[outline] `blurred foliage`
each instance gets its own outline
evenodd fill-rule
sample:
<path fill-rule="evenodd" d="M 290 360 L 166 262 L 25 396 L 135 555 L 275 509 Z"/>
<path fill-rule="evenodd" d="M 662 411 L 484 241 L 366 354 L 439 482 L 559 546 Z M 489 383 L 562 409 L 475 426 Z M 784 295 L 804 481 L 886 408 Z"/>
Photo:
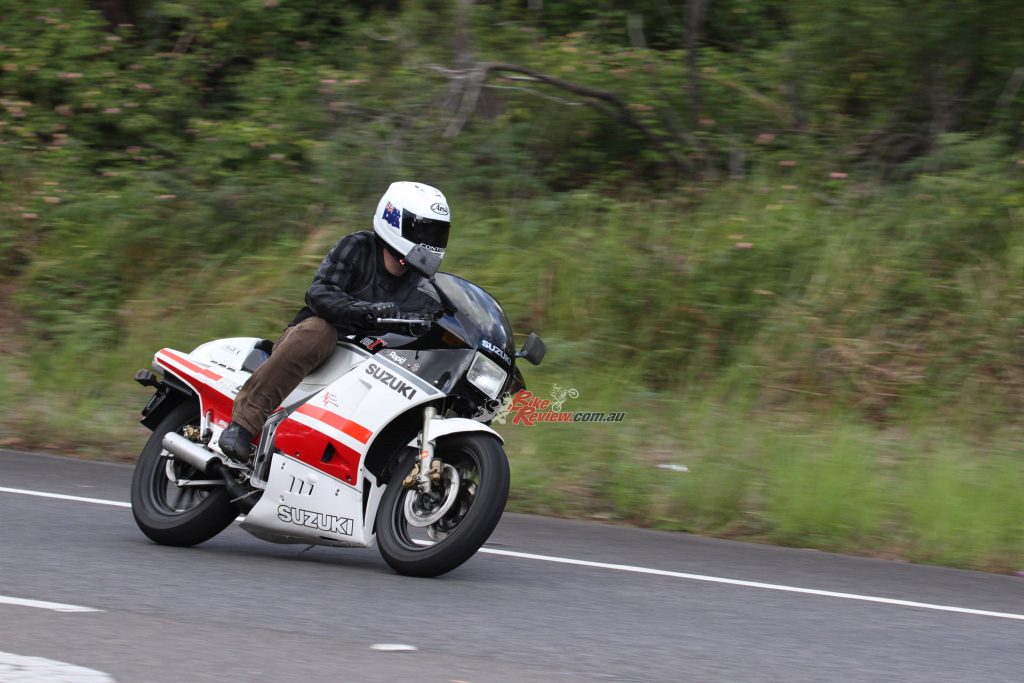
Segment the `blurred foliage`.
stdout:
<path fill-rule="evenodd" d="M 1024 127 L 1024 4 L 1011 0 L 817 0 L 713 0 L 699 25 L 691 21 L 693 1 L 404 0 L 324 3 L 313 0 L 27 0 L 5 6 L 0 36 L 0 408 L 20 407 L 1 422 L 5 443 L 132 448 L 139 435 L 126 429 L 140 396 L 122 394 L 125 379 L 163 344 L 184 348 L 210 337 L 238 334 L 271 336 L 293 312 L 322 254 L 340 234 L 365 228 L 379 192 L 392 180 L 414 178 L 439 186 L 450 196 L 456 225 L 447 266 L 494 291 L 520 330 L 538 329 L 553 351 L 530 381 L 572 383 L 618 409 L 651 406 L 628 434 L 591 443 L 598 464 L 575 459 L 577 437 L 556 432 L 517 437 L 530 463 L 565 450 L 546 489 L 530 489 L 529 468 L 520 469 L 524 507 L 565 512 L 553 498 L 610 501 L 621 518 L 713 532 L 749 524 L 786 543 L 852 528 L 847 544 L 867 543 L 891 520 L 857 511 L 898 498 L 855 451 L 867 437 L 845 423 L 836 428 L 834 458 L 812 464 L 831 488 L 786 503 L 748 484 L 762 474 L 797 487 L 812 487 L 797 461 L 771 455 L 790 446 L 768 445 L 758 466 L 735 455 L 764 434 L 706 437 L 732 454 L 707 459 L 702 486 L 651 484 L 670 498 L 660 503 L 620 483 L 646 465 L 618 460 L 631 436 L 656 439 L 665 454 L 685 448 L 687 407 L 697 398 L 728 405 L 727 415 L 832 414 L 896 428 L 928 417 L 979 437 L 1020 421 L 1024 380 Z M 930 506 L 961 470 L 946 465 L 920 493 Z M 854 506 L 838 503 L 839 482 L 870 480 Z M 908 542 L 919 557 L 960 562 L 964 547 L 951 554 Z M 966 475 L 979 492 L 991 489 L 981 468 Z M 824 499 L 836 499 L 835 510 L 815 519 Z M 693 422 L 719 431 L 721 422 L 710 418 Z M 990 471 L 1010 472 L 1009 456 Z"/>
<path fill-rule="evenodd" d="M 18 304 L 20 325 L 54 348 L 120 343 L 125 333 L 124 310 L 152 276 L 170 282 L 276 248 L 326 248 L 323 236 L 366 226 L 365 208 L 390 180 L 411 176 L 446 188 L 457 211 L 455 265 L 528 286 L 501 288 L 523 320 L 563 339 L 614 349 L 612 361 L 633 363 L 638 380 L 658 390 L 715 380 L 730 387 L 755 367 L 760 394 L 777 399 L 770 387 L 856 408 L 873 419 L 888 420 L 905 400 L 964 386 L 988 387 L 1005 416 L 1018 409 L 1022 197 L 1020 159 L 1024 41 L 1015 31 L 1024 7 L 1012 1 L 907 3 L 722 0 L 708 4 L 703 23 L 689 27 L 691 3 L 406 1 L 322 4 L 313 0 L 30 2 L 12 5 L 0 27 L 0 272 L 10 283 L 0 294 Z M 690 129 L 689 80 L 701 78 L 700 120 Z M 696 73 L 687 68 L 684 36 L 698 30 Z M 470 71 L 483 64 L 514 64 L 524 71 Z"/>

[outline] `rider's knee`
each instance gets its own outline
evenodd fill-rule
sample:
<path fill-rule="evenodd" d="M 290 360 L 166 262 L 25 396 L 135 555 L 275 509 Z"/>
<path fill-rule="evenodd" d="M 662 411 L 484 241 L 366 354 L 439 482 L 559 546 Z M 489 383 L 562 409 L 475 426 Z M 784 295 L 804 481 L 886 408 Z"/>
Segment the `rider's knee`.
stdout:
<path fill-rule="evenodd" d="M 334 349 L 337 342 L 337 332 L 334 326 L 325 319 L 318 317 L 312 317 L 300 323 L 306 328 L 305 331 L 309 337 L 309 346 L 316 349 L 321 357 L 325 357 Z"/>

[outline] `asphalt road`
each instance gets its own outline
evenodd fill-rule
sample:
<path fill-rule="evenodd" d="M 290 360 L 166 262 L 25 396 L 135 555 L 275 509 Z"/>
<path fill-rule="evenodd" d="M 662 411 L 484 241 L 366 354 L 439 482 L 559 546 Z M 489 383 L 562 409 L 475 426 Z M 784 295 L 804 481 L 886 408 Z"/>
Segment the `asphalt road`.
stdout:
<path fill-rule="evenodd" d="M 0 451 L 0 680 L 139 681 L 471 681 L 1017 681 L 1024 680 L 1024 579 L 521 515 L 506 515 L 484 551 L 451 574 L 428 580 L 396 576 L 373 549 L 358 550 L 277 546 L 254 539 L 235 525 L 211 541 L 189 550 L 151 544 L 137 529 L 127 506 L 131 466 Z M 90 675 L 30 678 L 3 657 L 42 657 L 93 671 Z M 23 599 L 87 607 L 100 611 L 64 612 L 17 603 Z M 417 651 L 383 652 L 370 649 L 378 644 L 405 644 Z M 89 498 L 95 502 L 30 495 L 30 491 Z"/>

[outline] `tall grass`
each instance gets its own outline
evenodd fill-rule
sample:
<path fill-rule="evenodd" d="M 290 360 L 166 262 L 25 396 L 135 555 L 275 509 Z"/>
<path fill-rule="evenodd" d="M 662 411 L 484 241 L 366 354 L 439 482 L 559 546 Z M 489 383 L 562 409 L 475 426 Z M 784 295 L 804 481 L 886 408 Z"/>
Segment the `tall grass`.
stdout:
<path fill-rule="evenodd" d="M 483 201 L 455 184 L 449 198 L 457 221 L 445 267 L 483 285 L 501 301 L 518 332 L 539 331 L 551 349 L 542 367 L 524 369 L 530 389 L 544 396 L 554 383 L 579 389 L 565 410 L 628 411 L 621 424 L 502 425 L 514 473 L 511 508 L 987 569 L 1010 570 L 1024 564 L 1020 402 L 1024 373 L 1019 334 L 1024 325 L 1024 245 L 1018 196 L 1003 173 L 973 167 L 942 178 L 924 177 L 894 189 L 814 182 L 779 171 L 708 191 L 626 201 L 582 191 L 542 198 Z M 111 199 L 121 214 L 105 231 L 74 230 L 73 222 L 100 222 L 106 205 L 69 207 L 55 241 L 18 277 L 21 325 L 0 364 L 0 428 L 4 445 L 131 458 L 146 435 L 134 420 L 148 393 L 129 379 L 163 345 L 186 349 L 217 336 L 275 336 L 294 313 L 321 257 L 339 235 L 366 226 L 374 199 L 307 216 L 288 229 L 211 252 L 204 250 L 202 226 L 186 233 L 187 197 L 183 216 L 166 213 L 167 233 L 132 239 L 136 226 L 150 223 L 146 212 Z M 71 308 L 52 302 L 52 282 Z"/>
<path fill-rule="evenodd" d="M 674 423 L 662 423 L 646 413 L 631 412 L 621 425 L 509 426 L 502 428 L 513 465 L 512 509 L 589 518 L 843 552 L 850 552 L 987 570 L 1010 571 L 1024 566 L 1020 486 L 1024 481 L 1021 433 L 1009 428 L 990 435 L 981 445 L 954 428 L 935 424 L 881 430 L 845 416 L 816 421 L 805 415 L 756 415 L 724 405 L 706 404 L 687 411 L 684 400 L 674 405 L 681 415 Z M 684 465 L 687 471 L 658 468 L 662 464 Z"/>

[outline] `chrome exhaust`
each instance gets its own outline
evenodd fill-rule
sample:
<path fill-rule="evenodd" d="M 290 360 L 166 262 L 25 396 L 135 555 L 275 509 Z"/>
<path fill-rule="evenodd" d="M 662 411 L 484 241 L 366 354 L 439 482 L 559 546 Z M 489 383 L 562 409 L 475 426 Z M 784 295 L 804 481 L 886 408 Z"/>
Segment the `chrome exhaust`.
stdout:
<path fill-rule="evenodd" d="M 162 438 L 162 447 L 169 452 L 177 459 L 201 471 L 206 473 L 211 460 L 219 459 L 217 455 L 198 444 L 177 433 L 169 432 Z"/>
<path fill-rule="evenodd" d="M 177 433 L 167 433 L 162 440 L 162 446 L 177 459 L 205 473 L 223 480 L 230 502 L 235 504 L 244 514 L 248 514 L 262 495 L 262 490 L 248 490 L 242 487 L 219 455 Z"/>

